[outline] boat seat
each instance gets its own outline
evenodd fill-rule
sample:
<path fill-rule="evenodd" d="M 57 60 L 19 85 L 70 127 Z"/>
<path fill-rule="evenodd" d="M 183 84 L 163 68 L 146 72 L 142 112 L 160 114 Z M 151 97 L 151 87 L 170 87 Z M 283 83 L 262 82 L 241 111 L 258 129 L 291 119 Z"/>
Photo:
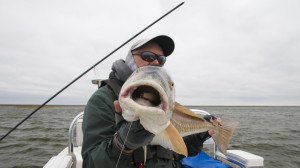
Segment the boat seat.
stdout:
<path fill-rule="evenodd" d="M 70 126 L 69 133 L 69 138 L 71 145 L 75 147 L 82 146 L 83 140 L 82 124 L 83 120 L 83 116 L 84 112 L 82 112 L 76 116 L 73 120 Z"/>
<path fill-rule="evenodd" d="M 72 156 L 73 160 L 73 164 L 72 168 L 81 168 L 83 160 L 81 155 L 81 151 L 83 140 L 82 124 L 83 120 L 83 116 L 84 112 L 82 112 L 76 116 L 73 120 L 70 126 L 69 131 L 69 141 L 68 150 L 68 154 Z"/>
<path fill-rule="evenodd" d="M 72 154 L 73 159 L 73 163 L 72 168 L 82 168 L 83 159 L 81 155 L 81 149 L 83 148 L 79 147 L 74 147 L 74 150 Z"/>
<path fill-rule="evenodd" d="M 83 140 L 82 124 L 83 120 L 82 118 L 79 118 L 76 123 L 76 128 L 75 126 L 76 132 L 75 130 L 76 135 L 73 143 L 75 147 L 76 146 L 82 146 Z"/>

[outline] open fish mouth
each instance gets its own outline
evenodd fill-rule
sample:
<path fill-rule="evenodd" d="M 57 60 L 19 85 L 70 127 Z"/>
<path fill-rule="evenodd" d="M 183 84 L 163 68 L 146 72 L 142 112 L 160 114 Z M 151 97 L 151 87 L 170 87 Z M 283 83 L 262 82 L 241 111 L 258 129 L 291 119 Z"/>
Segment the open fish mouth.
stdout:
<path fill-rule="evenodd" d="M 131 96 L 132 99 L 136 102 L 141 105 L 146 105 L 154 107 L 159 106 L 162 102 L 161 97 L 158 91 L 154 88 L 150 86 L 144 85 L 137 87 L 133 92 Z"/>
<path fill-rule="evenodd" d="M 129 103 L 133 106 L 138 106 L 143 109 L 148 108 L 154 110 L 154 107 L 157 111 L 159 109 L 165 112 L 166 113 L 168 109 L 168 99 L 166 94 L 165 93 L 163 88 L 162 88 L 158 85 L 154 83 L 149 84 L 148 82 L 144 83 L 145 82 L 138 82 L 130 86 L 125 89 L 125 92 L 123 92 L 120 98 L 121 101 Z"/>

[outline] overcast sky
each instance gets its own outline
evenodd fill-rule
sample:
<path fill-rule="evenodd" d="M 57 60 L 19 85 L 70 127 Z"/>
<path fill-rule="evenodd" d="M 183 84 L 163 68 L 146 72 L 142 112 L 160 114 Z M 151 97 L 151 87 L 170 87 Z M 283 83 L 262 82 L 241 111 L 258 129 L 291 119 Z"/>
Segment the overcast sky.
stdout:
<path fill-rule="evenodd" d="M 91 79 L 106 79 L 111 69 L 111 65 L 116 59 L 124 58 L 131 44 L 137 39 L 164 34 L 172 37 L 176 45 L 175 51 L 168 59 L 165 67 L 172 77 L 175 83 L 177 101 L 186 105 L 300 105 L 300 15 L 300 0 L 187 0 L 184 5 L 156 24 L 91 71 L 48 104 L 85 104 L 97 87 L 91 84 Z M 88 1 L 80 0 L 69 1 L 55 0 L 33 0 L 29 1 L 17 0 L 12 1 L 0 0 L 0 104 L 41 104 L 75 78 L 132 36 L 181 2 L 176 0 L 151 0 L 146 1 L 136 0 L 112 0 L 108 1 L 92 0 Z"/>

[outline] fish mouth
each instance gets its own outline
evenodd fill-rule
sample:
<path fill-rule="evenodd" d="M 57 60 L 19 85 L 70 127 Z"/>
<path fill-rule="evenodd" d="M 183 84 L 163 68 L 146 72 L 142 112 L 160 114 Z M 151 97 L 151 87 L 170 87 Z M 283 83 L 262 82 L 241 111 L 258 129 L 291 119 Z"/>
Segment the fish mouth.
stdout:
<path fill-rule="evenodd" d="M 141 108 L 151 108 L 160 109 L 166 113 L 168 109 L 168 100 L 167 96 L 164 91 L 164 89 L 160 87 L 160 86 L 153 83 L 152 84 L 146 83 L 140 83 L 138 82 L 126 88 L 122 94 L 121 95 L 119 100 L 125 103 L 126 102 L 132 104 L 132 106 L 138 106 Z"/>
<path fill-rule="evenodd" d="M 159 93 L 156 89 L 150 86 L 144 85 L 137 87 L 133 92 L 131 96 L 132 100 L 133 100 L 139 104 L 142 105 L 146 105 L 154 107 L 158 106 L 162 103 L 160 94 Z"/>

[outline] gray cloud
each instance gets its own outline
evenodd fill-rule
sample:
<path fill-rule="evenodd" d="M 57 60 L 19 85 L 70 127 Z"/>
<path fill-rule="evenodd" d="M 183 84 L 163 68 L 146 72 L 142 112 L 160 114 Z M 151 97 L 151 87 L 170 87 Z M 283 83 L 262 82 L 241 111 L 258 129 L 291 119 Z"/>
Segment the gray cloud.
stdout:
<path fill-rule="evenodd" d="M 262 1 L 251 0 L 243 1 L 238 0 L 230 1 L 205 1 L 188 1 L 180 8 L 140 36 L 140 38 L 159 34 L 167 34 L 174 38 L 176 45 L 175 53 L 168 59 L 166 67 L 176 83 L 176 99 L 183 104 L 204 105 L 300 105 L 300 100 L 300 68 L 299 64 L 300 42 L 300 24 L 298 20 L 300 13 L 297 8 L 300 2 L 291 0 L 285 1 L 274 0 Z M 35 104 L 41 103 L 100 59 L 147 25 L 179 3 L 180 1 L 161 1 L 142 2 L 136 1 L 120 2 L 98 1 L 87 3 L 79 1 L 70 4 L 58 1 L 33 1 L 29 2 L 19 1 L 0 1 L 0 75 L 1 79 L 0 88 L 0 103 Z M 124 57 L 127 52 L 128 44 L 93 70 L 56 98 L 52 103 L 57 104 L 84 104 L 96 88 L 90 81 L 96 78 L 107 78 L 113 61 Z"/>

